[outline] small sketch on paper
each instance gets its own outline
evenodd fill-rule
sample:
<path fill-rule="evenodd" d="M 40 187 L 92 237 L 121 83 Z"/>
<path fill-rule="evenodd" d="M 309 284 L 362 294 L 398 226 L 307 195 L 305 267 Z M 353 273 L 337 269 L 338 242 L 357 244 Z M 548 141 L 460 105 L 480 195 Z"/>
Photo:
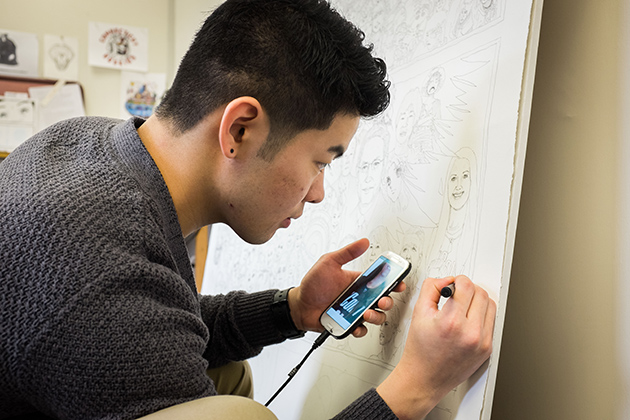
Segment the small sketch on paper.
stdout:
<path fill-rule="evenodd" d="M 17 50 L 14 41 L 10 39 L 7 33 L 0 33 L 0 64 L 11 65 L 18 65 L 17 56 Z"/>
<path fill-rule="evenodd" d="M 45 52 L 43 65 L 44 77 L 52 79 L 73 80 L 78 80 L 79 44 L 78 38 L 45 34 L 43 42 Z"/>
<path fill-rule="evenodd" d="M 35 101 L 32 99 L 25 99 L 0 96 L 0 152 L 11 152 L 24 141 L 30 137 L 35 133 Z"/>
<path fill-rule="evenodd" d="M 64 43 L 62 37 L 62 42 L 54 44 L 48 51 L 48 55 L 49 55 L 58 71 L 63 71 L 67 69 L 70 62 L 74 59 L 75 55 L 72 49 L 68 44 Z"/>

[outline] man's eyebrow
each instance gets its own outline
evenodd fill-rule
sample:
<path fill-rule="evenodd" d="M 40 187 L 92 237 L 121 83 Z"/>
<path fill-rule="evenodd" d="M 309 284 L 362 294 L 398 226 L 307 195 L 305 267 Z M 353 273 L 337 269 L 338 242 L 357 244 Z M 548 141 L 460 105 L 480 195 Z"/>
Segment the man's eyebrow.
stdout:
<path fill-rule="evenodd" d="M 335 159 L 340 157 L 344 154 L 345 150 L 344 147 L 340 145 L 335 145 L 337 146 L 331 146 L 328 150 L 328 152 L 335 154 L 334 160 Z"/>

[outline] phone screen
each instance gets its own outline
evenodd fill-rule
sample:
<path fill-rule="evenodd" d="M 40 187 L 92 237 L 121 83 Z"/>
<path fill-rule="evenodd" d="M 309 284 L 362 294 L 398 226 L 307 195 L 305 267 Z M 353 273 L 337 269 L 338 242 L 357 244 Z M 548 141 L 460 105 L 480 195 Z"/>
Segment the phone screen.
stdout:
<path fill-rule="evenodd" d="M 397 263 L 382 255 L 337 299 L 325 313 L 345 331 L 352 326 L 352 324 L 384 294 L 389 290 L 396 281 L 407 268 Z"/>

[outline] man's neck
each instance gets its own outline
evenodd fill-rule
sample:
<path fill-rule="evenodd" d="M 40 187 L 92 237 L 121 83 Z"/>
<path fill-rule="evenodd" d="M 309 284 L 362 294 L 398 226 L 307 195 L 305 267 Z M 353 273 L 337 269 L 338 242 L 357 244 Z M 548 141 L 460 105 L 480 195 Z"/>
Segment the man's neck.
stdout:
<path fill-rule="evenodd" d="M 182 232 L 185 237 L 206 225 L 220 220 L 214 214 L 208 199 L 209 192 L 213 189 L 207 184 L 207 180 L 212 178 L 207 176 L 212 169 L 211 149 L 208 138 L 204 143 L 200 141 L 204 127 L 199 127 L 202 123 L 190 130 L 180 135 L 175 134 L 169 124 L 153 115 L 143 125 L 138 128 L 138 133 L 144 145 L 155 162 L 167 186 L 175 207 Z"/>

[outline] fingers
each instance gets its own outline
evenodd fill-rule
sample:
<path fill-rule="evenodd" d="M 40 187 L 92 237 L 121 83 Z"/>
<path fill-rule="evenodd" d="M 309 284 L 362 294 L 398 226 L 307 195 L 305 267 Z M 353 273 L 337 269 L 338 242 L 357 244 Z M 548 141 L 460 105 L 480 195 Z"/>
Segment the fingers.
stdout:
<path fill-rule="evenodd" d="M 459 276 L 454 279 L 456 286 L 456 292 L 444 305 L 442 309 L 443 314 L 461 320 L 460 325 L 466 325 L 466 329 L 461 331 L 469 348 L 481 356 L 480 360 L 485 360 L 491 354 L 493 334 L 496 312 L 496 304 L 489 296 L 486 290 L 481 287 L 474 284 L 471 280 L 464 276 Z"/>
<path fill-rule="evenodd" d="M 341 266 L 357 258 L 363 254 L 367 250 L 369 246 L 369 240 L 366 238 L 362 238 L 336 251 L 334 251 L 329 254 L 333 259 L 336 262 Z"/>
<path fill-rule="evenodd" d="M 433 314 L 438 310 L 438 306 L 441 296 L 441 289 L 454 281 L 455 277 L 448 277 L 439 279 L 433 278 L 426 278 L 422 284 L 420 294 L 416 306 L 417 310 L 421 311 L 427 315 Z M 455 286 L 459 288 L 459 285 Z"/>
<path fill-rule="evenodd" d="M 367 332 L 367 328 L 363 325 L 359 325 L 352 331 L 352 335 L 356 338 L 360 338 L 366 335 L 368 331 Z"/>
<path fill-rule="evenodd" d="M 405 282 L 403 281 L 402 280 L 393 290 L 393 292 L 400 293 L 404 292 L 406 290 L 407 286 Z"/>
<path fill-rule="evenodd" d="M 370 309 L 364 313 L 363 318 L 366 322 L 371 323 L 369 324 L 379 325 L 383 324 L 386 320 L 386 314 L 382 312 Z"/>

